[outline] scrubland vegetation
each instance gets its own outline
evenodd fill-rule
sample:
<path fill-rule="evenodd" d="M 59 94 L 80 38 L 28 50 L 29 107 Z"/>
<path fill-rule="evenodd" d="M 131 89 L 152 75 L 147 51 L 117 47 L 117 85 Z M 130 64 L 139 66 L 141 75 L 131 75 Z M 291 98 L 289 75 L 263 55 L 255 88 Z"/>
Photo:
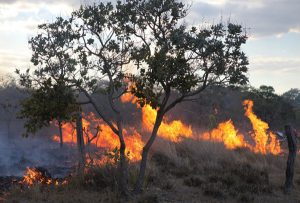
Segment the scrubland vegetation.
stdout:
<path fill-rule="evenodd" d="M 3 193 L 7 202 L 139 202 L 234 202 L 296 202 L 300 201 L 300 195 L 297 191 L 300 184 L 300 174 L 296 171 L 300 167 L 299 157 L 296 161 L 295 188 L 291 194 L 287 195 L 283 193 L 283 188 L 287 155 L 286 142 L 281 142 L 283 153 L 278 156 L 256 154 L 245 149 L 228 150 L 220 143 L 198 141 L 186 139 L 179 143 L 174 143 L 160 139 L 151 152 L 149 164 L 147 170 L 143 192 L 138 196 L 126 198 L 122 197 L 118 191 L 117 171 L 117 163 L 89 168 L 84 175 L 74 174 L 66 178 L 69 184 L 58 186 L 51 186 L 38 184 L 29 188 L 15 184 L 8 192 Z M 297 127 L 299 122 L 298 106 L 293 99 L 287 97 L 290 91 L 280 96 L 273 91 L 264 93 L 263 88 L 253 89 L 212 88 L 203 93 L 203 100 L 194 102 L 189 105 L 181 105 L 171 113 L 173 119 L 181 118 L 184 122 L 200 129 L 208 129 L 211 122 L 210 115 L 214 115 L 214 107 L 219 109 L 217 114 L 218 122 L 231 118 L 239 126 L 243 126 L 242 131 L 246 132 L 248 129 L 241 105 L 242 100 L 246 98 L 256 100 L 255 112 L 262 118 L 266 109 L 263 104 L 278 104 L 266 115 L 276 117 L 270 121 L 271 130 L 282 130 L 283 125 L 288 122 Z M 13 82 L 8 85 L 2 87 L 2 95 L 8 94 L 6 102 L 13 101 L 17 103 L 16 94 L 26 97 L 26 93 L 20 93 Z M 133 187 L 138 175 L 138 163 L 129 163 L 129 185 Z M 8 121 L 15 127 L 6 133 L 11 132 L 12 139 L 20 139 L 16 134 L 16 128 L 22 129 L 22 124 L 17 124 L 13 115 Z M 44 129 L 40 134 L 46 135 L 54 132 Z M 288 112 L 277 107 L 289 107 Z M 286 113 L 287 117 L 277 116 L 282 113 Z M 221 95 L 220 99 L 215 99 L 215 95 Z M 18 108 L 13 106 L 5 106 L 5 108 Z M 265 94 L 271 95 L 268 101 Z M 134 125 L 134 121 L 130 121 L 130 125 Z M 6 112 L 2 109 L 2 116 Z"/>
<path fill-rule="evenodd" d="M 12 190 L 7 198 L 8 202 L 122 202 L 126 201 L 131 202 L 299 202 L 300 173 L 296 171 L 295 178 L 295 188 L 290 195 L 283 194 L 284 173 L 286 161 L 286 156 L 259 155 L 243 149 L 231 150 L 225 149 L 222 144 L 203 142 L 196 142 L 193 140 L 186 140 L 181 143 L 175 144 L 165 144 L 170 146 L 159 151 L 159 147 L 152 155 L 148 167 L 144 189 L 141 195 L 130 199 L 125 199 L 119 196 L 116 178 L 117 176 L 115 165 L 107 165 L 100 168 L 89 169 L 87 173 L 83 176 L 76 176 L 70 177 L 69 184 L 62 186 L 57 186 L 37 185 L 29 189 L 24 188 L 20 191 L 18 187 Z M 134 164 L 129 167 L 130 173 L 129 181 L 132 185 L 137 177 L 137 166 Z M 299 159 L 296 160 L 296 168 L 300 167 Z"/>
<path fill-rule="evenodd" d="M 282 131 L 284 125 L 288 123 L 297 128 L 300 123 L 300 89 L 293 89 L 279 96 L 272 87 L 264 85 L 258 88 L 251 87 L 248 83 L 248 59 L 242 48 L 248 38 L 246 30 L 240 25 L 228 22 L 204 26 L 184 24 L 189 6 L 174 0 L 130 0 L 124 2 L 83 5 L 66 19 L 59 17 L 52 23 L 46 23 L 38 26 L 38 34 L 29 40 L 32 51 L 31 61 L 34 67 L 25 71 L 16 70 L 16 78 L 2 79 L 0 94 L 1 113 L 6 136 L 5 143 L 16 148 L 18 155 L 7 156 L 17 161 L 21 168 L 34 163 L 41 164 L 49 161 L 51 156 L 55 156 L 51 163 L 57 165 L 64 149 L 74 149 L 66 152 L 72 155 L 70 175 L 62 177 L 64 184 L 60 184 L 50 177 L 32 184 L 24 184 L 18 180 L 3 189 L 2 197 L 9 202 L 275 202 L 300 202 L 300 194 L 296 191 L 300 184 L 299 173 L 295 174 L 295 188 L 289 196 L 282 193 L 286 163 L 287 147 L 283 141 L 280 146 L 275 134 L 270 134 L 266 131 Z M 245 117 L 242 102 L 249 99 L 255 101 L 254 109 L 243 106 L 264 127 L 257 126 L 264 131 L 265 146 L 273 141 L 278 150 L 274 153 L 270 150 L 257 151 L 236 146 L 230 149 L 221 143 L 203 141 L 201 137 L 202 133 L 216 128 L 220 123 L 231 119 L 238 132 L 245 135 L 243 142 L 251 145 L 251 136 L 255 136 L 255 129 Z M 33 133 L 40 138 L 39 145 L 51 147 L 46 154 L 37 154 L 38 161 L 32 162 L 18 154 L 17 139 L 31 139 Z M 1 163 L 0 170 L 6 174 L 12 167 Z M 22 146 L 22 152 L 35 150 L 29 146 Z M 102 157 L 92 158 L 90 153 L 102 153 Z M 105 142 L 98 145 L 98 139 L 110 136 Z M 128 96 L 130 103 L 123 102 L 123 96 Z M 93 115 L 90 123 L 86 119 L 89 115 Z M 97 127 L 92 127 L 91 122 L 97 123 Z M 144 109 L 148 109 L 148 118 L 145 114 Z M 171 134 L 175 131 L 176 136 L 171 138 Z M 53 137 L 55 131 L 59 131 L 58 135 Z M 67 155 L 60 159 L 69 159 Z M 165 128 L 164 134 L 159 130 Z M 300 166 L 297 159 L 296 168 Z M 21 138 L 22 131 L 25 138 Z M 131 156 L 134 150 L 135 156 Z"/>

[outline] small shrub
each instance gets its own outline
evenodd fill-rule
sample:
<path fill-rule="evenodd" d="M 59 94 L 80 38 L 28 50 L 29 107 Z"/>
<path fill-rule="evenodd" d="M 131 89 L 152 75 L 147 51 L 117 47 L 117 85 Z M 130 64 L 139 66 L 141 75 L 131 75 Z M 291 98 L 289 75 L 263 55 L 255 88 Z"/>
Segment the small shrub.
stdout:
<path fill-rule="evenodd" d="M 223 191 L 222 185 L 221 183 L 213 184 L 209 183 L 211 184 L 205 184 L 203 188 L 203 194 L 209 196 L 219 199 L 221 198 L 225 198 L 225 195 Z"/>
<path fill-rule="evenodd" d="M 175 168 L 176 166 L 175 162 L 168 157 L 168 156 L 161 153 L 156 153 L 152 156 L 152 160 L 155 164 L 156 162 L 156 165 L 160 167 L 161 171 L 161 172 L 165 173 L 166 171 L 166 173 L 170 171 L 170 169 Z"/>
<path fill-rule="evenodd" d="M 92 189 L 99 190 L 105 189 L 105 188 L 109 187 L 113 190 L 116 189 L 117 185 L 117 168 L 104 166 L 105 167 L 99 167 L 88 169 L 89 170 L 85 173 L 83 178 L 82 181 L 83 186 L 86 186 Z"/>
<path fill-rule="evenodd" d="M 159 201 L 159 199 L 157 195 L 155 194 L 146 194 L 141 197 L 140 198 L 138 201 L 138 203 L 158 203 Z"/>
<path fill-rule="evenodd" d="M 173 189 L 174 185 L 174 183 L 172 183 L 169 181 L 165 181 L 162 186 L 162 189 L 165 190 L 169 190 Z"/>
<path fill-rule="evenodd" d="M 202 183 L 203 185 L 204 180 L 198 177 L 190 177 L 185 179 L 184 180 L 184 184 L 190 187 L 201 187 Z"/>
<path fill-rule="evenodd" d="M 250 194 L 248 193 L 244 193 L 240 195 L 239 194 L 238 200 L 241 202 L 253 202 L 254 201 L 254 197 Z"/>

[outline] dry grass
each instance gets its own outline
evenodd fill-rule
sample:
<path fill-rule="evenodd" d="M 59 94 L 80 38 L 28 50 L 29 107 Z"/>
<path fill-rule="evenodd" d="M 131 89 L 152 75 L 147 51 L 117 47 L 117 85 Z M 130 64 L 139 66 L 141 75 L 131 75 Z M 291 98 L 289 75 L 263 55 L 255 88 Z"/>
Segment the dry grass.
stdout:
<path fill-rule="evenodd" d="M 35 185 L 29 188 L 22 186 L 16 185 L 10 192 L 10 194 L 7 199 L 7 202 L 20 203 L 27 203 L 53 202 L 57 203 L 80 202 L 84 203 L 93 202 L 119 202 L 120 198 L 118 195 L 116 181 L 116 168 L 111 166 L 92 168 L 87 172 L 83 175 L 74 175 L 68 179 L 68 184 L 56 186 L 52 185 L 51 186 L 45 185 Z"/>
<path fill-rule="evenodd" d="M 300 173 L 295 173 L 295 188 L 290 195 L 283 194 L 282 188 L 285 178 L 286 155 L 276 156 L 255 154 L 245 149 L 231 150 L 227 150 L 222 144 L 202 142 L 196 142 L 192 140 L 186 140 L 177 144 L 165 144 L 163 148 L 156 147 L 156 151 L 152 156 L 149 162 L 144 188 L 144 193 L 128 202 L 238 202 L 300 202 Z M 8 197 L 8 202 L 100 202 L 124 202 L 118 195 L 116 188 L 116 169 L 104 167 L 92 170 L 83 177 L 74 177 L 67 186 L 53 187 L 37 186 L 33 188 L 24 190 L 20 193 L 20 188 L 15 188 Z M 129 169 L 129 184 L 132 186 L 136 179 L 139 166 L 132 164 Z M 300 166 L 300 161 L 297 157 L 295 172 Z"/>
<path fill-rule="evenodd" d="M 33 188 L 20 192 L 18 189 L 11 191 L 11 195 L 8 198 L 7 202 L 18 203 L 39 203 L 43 202 L 60 203 L 89 202 L 117 202 L 119 201 L 115 194 L 109 190 L 100 192 L 90 190 L 86 190 L 81 188 L 59 188 L 61 187 L 53 188 L 42 189 L 38 186 L 33 187 Z"/>
<path fill-rule="evenodd" d="M 289 196 L 282 193 L 282 187 L 285 179 L 286 155 L 275 156 L 255 154 L 250 151 L 245 149 L 227 150 L 222 144 L 205 142 L 196 142 L 192 140 L 186 140 L 183 142 L 175 145 L 175 152 L 171 147 L 167 148 L 172 150 L 166 150 L 166 147 L 160 152 L 153 155 L 152 160 L 160 170 L 160 174 L 171 182 L 173 178 L 180 183 L 175 185 L 168 192 L 171 199 L 176 202 L 184 201 L 188 201 L 192 202 L 196 200 L 211 201 L 246 202 L 257 202 L 296 201 L 300 202 L 300 198 L 297 189 L 300 185 L 300 174 L 295 174 L 295 191 Z M 298 157 L 295 165 L 296 171 L 300 166 L 300 161 Z"/>

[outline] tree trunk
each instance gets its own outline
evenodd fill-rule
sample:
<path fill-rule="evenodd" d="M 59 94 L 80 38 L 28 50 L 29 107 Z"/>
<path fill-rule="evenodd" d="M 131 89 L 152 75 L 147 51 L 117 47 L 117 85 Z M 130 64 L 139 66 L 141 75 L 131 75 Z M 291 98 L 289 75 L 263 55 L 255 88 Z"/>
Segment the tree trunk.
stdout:
<path fill-rule="evenodd" d="M 63 146 L 63 138 L 62 125 L 61 120 L 58 120 L 59 130 L 60 144 L 61 149 Z"/>
<path fill-rule="evenodd" d="M 150 150 L 152 145 L 154 142 L 157 135 L 158 130 L 161 124 L 163 116 L 162 114 L 158 113 L 157 116 L 153 129 L 152 133 L 150 138 L 143 149 L 142 155 L 142 159 L 140 165 L 140 169 L 137 181 L 136 182 L 134 189 L 134 193 L 137 194 L 139 194 L 142 190 L 143 185 L 144 181 L 147 164 L 148 154 Z"/>
<path fill-rule="evenodd" d="M 84 168 L 86 163 L 85 153 L 84 144 L 83 134 L 82 119 L 82 114 L 83 113 L 79 112 L 76 119 L 76 125 L 77 141 L 77 145 L 78 147 L 80 160 L 79 165 L 79 169 L 83 171 Z"/>
<path fill-rule="evenodd" d="M 286 172 L 286 178 L 284 190 L 287 193 L 289 193 L 293 187 L 294 166 L 297 150 L 297 146 L 296 135 L 293 129 L 290 125 L 286 125 L 285 128 L 285 133 L 287 137 L 289 152 L 287 163 Z"/>
<path fill-rule="evenodd" d="M 123 130 L 121 121 L 119 121 L 118 124 L 118 128 L 119 132 L 118 135 L 120 143 L 120 155 L 119 170 L 119 189 L 121 194 L 125 196 L 127 196 L 129 195 L 128 186 L 127 188 L 128 182 L 128 165 L 125 150 L 126 150 L 126 146 L 123 135 L 122 130 Z"/>

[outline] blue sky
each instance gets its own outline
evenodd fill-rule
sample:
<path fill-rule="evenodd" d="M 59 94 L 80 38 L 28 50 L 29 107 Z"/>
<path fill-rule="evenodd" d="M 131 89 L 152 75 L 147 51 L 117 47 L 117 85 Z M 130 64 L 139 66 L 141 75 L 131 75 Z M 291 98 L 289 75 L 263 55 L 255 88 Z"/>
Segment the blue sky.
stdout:
<path fill-rule="evenodd" d="M 221 18 L 224 22 L 230 19 L 231 22 L 239 23 L 246 27 L 249 39 L 244 49 L 250 60 L 249 71 L 250 84 L 256 87 L 263 85 L 270 85 L 274 87 L 277 93 L 282 93 L 292 88 L 300 88 L 300 0 L 188 0 L 183 1 L 191 6 L 187 22 L 195 24 L 208 23 L 218 23 Z M 86 0 L 20 0 L 0 0 L 0 74 L 11 73 L 17 68 L 27 68 L 31 66 L 30 59 L 31 52 L 27 43 L 28 39 L 37 33 L 37 25 L 41 23 L 50 22 L 57 16 L 65 16 L 69 14 L 82 3 L 86 3 Z"/>

